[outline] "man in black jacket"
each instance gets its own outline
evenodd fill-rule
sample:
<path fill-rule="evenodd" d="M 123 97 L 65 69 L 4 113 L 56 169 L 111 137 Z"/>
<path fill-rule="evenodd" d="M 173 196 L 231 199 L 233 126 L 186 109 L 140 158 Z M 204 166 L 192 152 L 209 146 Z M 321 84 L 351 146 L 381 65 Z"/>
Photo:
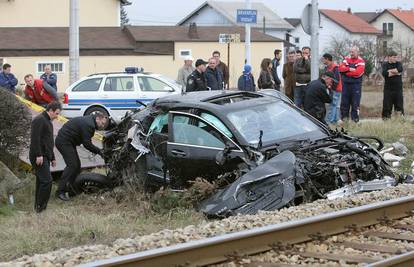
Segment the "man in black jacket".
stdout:
<path fill-rule="evenodd" d="M 329 87 L 331 88 L 333 82 L 337 83 L 338 82 L 335 78 L 334 72 L 327 72 L 321 76 L 322 78 L 312 81 L 308 85 L 306 89 L 305 97 L 304 102 L 304 110 L 317 119 L 326 125 L 325 118 L 326 112 L 325 103 L 330 103 L 332 100 Z"/>
<path fill-rule="evenodd" d="M 388 61 L 384 62 L 382 69 L 382 74 L 385 80 L 384 85 L 384 93 L 383 102 L 382 119 L 390 119 L 393 107 L 396 113 L 402 115 L 404 114 L 403 99 L 403 91 L 402 76 L 403 68 L 401 62 L 397 61 L 397 53 L 391 50 L 388 54 Z"/>
<path fill-rule="evenodd" d="M 103 130 L 107 122 L 108 118 L 98 111 L 95 114 L 86 116 L 73 118 L 63 125 L 63 126 L 59 131 L 55 141 L 57 149 L 62 155 L 66 165 L 61 178 L 56 195 L 60 200 L 68 201 L 69 197 L 65 194 L 74 190 L 69 190 L 72 186 L 75 179 L 80 174 L 81 163 L 76 148 L 82 144 L 86 149 L 95 154 L 102 155 L 101 149 L 95 146 L 91 140 L 95 133 L 95 130 Z"/>
<path fill-rule="evenodd" d="M 38 213 L 46 209 L 50 196 L 52 185 L 52 179 L 50 171 L 50 165 L 55 168 L 56 164 L 55 156 L 53 151 L 54 145 L 53 126 L 52 121 L 57 118 L 62 108 L 59 102 L 52 102 L 47 105 L 46 110 L 34 118 L 31 125 L 31 139 L 29 153 L 29 158 L 35 173 L 36 178 L 35 199 L 34 209 Z"/>
<path fill-rule="evenodd" d="M 209 59 L 208 66 L 205 73 L 206 81 L 207 81 L 207 85 L 210 89 L 211 90 L 223 90 L 224 88 L 224 81 L 223 74 L 220 69 L 217 68 L 217 60 L 213 57 Z"/>
<path fill-rule="evenodd" d="M 201 59 L 198 59 L 195 64 L 196 70 L 195 70 L 188 76 L 187 80 L 186 89 L 185 91 L 187 92 L 200 91 L 204 91 L 208 90 L 205 77 L 206 65 L 208 63 Z"/>

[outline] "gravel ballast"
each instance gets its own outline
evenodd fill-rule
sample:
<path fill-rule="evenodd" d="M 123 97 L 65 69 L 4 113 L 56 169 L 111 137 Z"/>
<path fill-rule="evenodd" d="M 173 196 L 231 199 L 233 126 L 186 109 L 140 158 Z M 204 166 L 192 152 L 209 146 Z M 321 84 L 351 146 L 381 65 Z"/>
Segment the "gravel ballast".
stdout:
<path fill-rule="evenodd" d="M 165 230 L 145 236 L 133 236 L 127 239 L 117 239 L 112 244 L 106 245 L 94 245 L 82 246 L 69 249 L 65 248 L 43 254 L 37 254 L 33 256 L 24 256 L 12 262 L 0 263 L 1 266 L 74 266 L 78 264 L 137 252 L 155 248 L 164 247 L 193 240 L 197 240 L 210 237 L 278 223 L 295 220 L 354 207 L 411 195 L 414 195 L 414 185 L 410 184 L 402 184 L 395 187 L 389 188 L 379 191 L 360 194 L 344 198 L 332 200 L 318 200 L 314 202 L 270 212 L 261 212 L 255 215 L 241 215 L 215 221 L 206 221 L 199 225 L 191 225 L 186 227 L 173 230 Z"/>

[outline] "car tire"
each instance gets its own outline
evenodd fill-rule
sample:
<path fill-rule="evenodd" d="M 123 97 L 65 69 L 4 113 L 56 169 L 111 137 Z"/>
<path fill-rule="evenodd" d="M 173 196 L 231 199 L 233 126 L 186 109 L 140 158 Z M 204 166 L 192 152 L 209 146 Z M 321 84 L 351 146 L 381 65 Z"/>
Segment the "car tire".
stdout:
<path fill-rule="evenodd" d="M 83 193 L 81 192 L 88 194 L 95 193 L 112 188 L 112 183 L 109 178 L 105 175 L 100 174 L 96 173 L 86 172 L 78 175 L 75 180 L 73 185 L 75 193 Z"/>
<path fill-rule="evenodd" d="M 139 154 L 134 151 L 133 153 L 130 153 L 130 161 L 133 166 L 130 168 L 134 170 L 134 179 L 135 177 L 136 181 L 132 182 L 145 192 L 153 192 L 153 191 L 147 172 L 147 166 L 146 157 L 147 156 L 143 155 L 135 162 L 135 160 L 138 155 Z"/>
<path fill-rule="evenodd" d="M 99 112 L 103 114 L 105 116 L 109 118 L 109 115 L 108 111 L 104 108 L 96 106 L 94 106 L 89 108 L 85 111 L 84 116 L 91 115 L 97 112 Z M 105 129 L 109 126 L 110 122 L 110 120 L 108 119 L 106 124 L 104 128 Z"/>

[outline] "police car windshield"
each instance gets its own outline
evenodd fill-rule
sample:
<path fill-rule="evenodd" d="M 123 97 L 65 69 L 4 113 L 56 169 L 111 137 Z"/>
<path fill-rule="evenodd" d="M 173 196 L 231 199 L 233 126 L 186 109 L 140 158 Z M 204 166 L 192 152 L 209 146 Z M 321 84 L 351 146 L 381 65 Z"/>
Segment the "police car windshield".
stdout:
<path fill-rule="evenodd" d="M 169 83 L 170 83 L 179 88 L 181 88 L 181 85 L 175 80 L 163 75 L 162 75 L 158 76 L 158 77 L 168 82 Z"/>

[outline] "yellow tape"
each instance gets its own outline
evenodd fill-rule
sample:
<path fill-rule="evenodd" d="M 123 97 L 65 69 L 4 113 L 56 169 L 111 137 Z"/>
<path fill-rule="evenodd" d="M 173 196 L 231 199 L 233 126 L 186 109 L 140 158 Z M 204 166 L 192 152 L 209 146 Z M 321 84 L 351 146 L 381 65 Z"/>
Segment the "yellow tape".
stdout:
<path fill-rule="evenodd" d="M 31 109 L 39 113 L 43 112 L 45 109 L 42 107 L 30 101 L 25 99 L 20 96 L 16 95 L 17 98 L 23 103 Z M 60 115 L 59 115 L 57 119 L 57 120 L 63 124 L 67 122 L 68 120 L 68 119 Z M 103 141 L 103 135 L 96 132 L 93 138 L 100 141 Z"/>

